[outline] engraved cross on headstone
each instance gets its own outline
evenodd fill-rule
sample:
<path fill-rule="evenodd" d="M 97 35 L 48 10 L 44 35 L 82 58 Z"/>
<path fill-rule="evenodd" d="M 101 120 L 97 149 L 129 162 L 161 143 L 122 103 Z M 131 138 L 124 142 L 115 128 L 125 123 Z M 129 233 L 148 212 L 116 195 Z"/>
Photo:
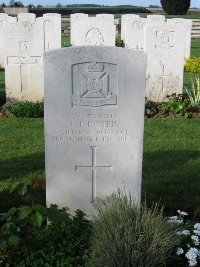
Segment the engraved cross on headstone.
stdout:
<path fill-rule="evenodd" d="M 19 56 L 10 56 L 7 58 L 8 62 L 8 65 L 20 65 L 20 74 L 21 88 L 21 92 L 24 91 L 29 90 L 29 66 L 34 64 L 38 64 L 41 63 L 41 57 L 39 56 L 30 56 L 29 53 L 28 49 L 29 45 L 29 42 L 25 41 L 21 42 L 19 42 Z"/>
<path fill-rule="evenodd" d="M 94 203 L 96 198 L 96 186 L 97 170 L 100 169 L 108 169 L 112 170 L 112 165 L 107 165 L 109 166 L 103 165 L 105 166 L 97 165 L 96 160 L 96 151 L 98 147 L 97 146 L 93 146 L 91 147 L 92 151 L 92 164 L 89 166 L 75 166 L 75 171 L 77 171 L 79 169 L 90 169 L 92 172 L 92 194 L 91 203 Z"/>
<path fill-rule="evenodd" d="M 172 75 L 170 74 L 166 74 L 165 69 L 165 65 L 163 64 L 161 64 L 162 72 L 162 74 L 158 75 L 156 75 L 157 79 L 157 84 L 158 88 L 160 86 L 160 82 L 161 82 L 161 86 L 160 91 L 162 94 L 166 91 L 164 90 L 167 89 L 165 85 L 166 78 L 167 79 L 172 77 Z"/>

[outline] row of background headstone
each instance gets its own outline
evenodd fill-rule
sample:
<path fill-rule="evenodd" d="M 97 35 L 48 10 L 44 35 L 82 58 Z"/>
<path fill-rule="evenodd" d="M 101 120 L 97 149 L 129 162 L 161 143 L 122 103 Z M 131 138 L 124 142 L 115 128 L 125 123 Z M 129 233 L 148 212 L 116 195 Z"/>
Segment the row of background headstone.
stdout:
<path fill-rule="evenodd" d="M 149 100 L 160 102 L 166 100 L 166 96 L 176 93 L 181 95 L 183 86 L 184 58 L 189 57 L 190 55 L 192 21 L 184 19 L 172 19 L 166 20 L 164 15 L 150 15 L 145 18 L 143 18 L 138 15 L 129 15 L 122 15 L 121 37 L 124 42 L 126 47 L 134 50 L 146 52 L 148 57 L 147 68 L 147 84 L 146 95 Z M 115 42 L 115 32 L 116 32 L 113 15 L 99 15 L 95 17 L 89 17 L 85 14 L 75 14 L 71 16 L 71 44 L 76 46 L 83 45 L 107 45 L 112 46 Z"/>
<path fill-rule="evenodd" d="M 5 69 L 5 74 L 6 96 L 7 100 L 29 100 L 33 101 L 42 100 L 44 96 L 43 75 L 43 53 L 52 49 L 61 48 L 61 14 L 46 14 L 42 17 L 38 18 L 33 14 L 29 13 L 20 13 L 17 18 L 10 17 L 4 14 L 0 14 L 0 30 L 1 34 L 0 59 L 0 63 Z"/>
<path fill-rule="evenodd" d="M 190 20 L 178 19 L 165 20 L 165 17 L 161 15 L 151 15 L 146 18 L 142 18 L 137 15 L 124 15 L 122 18 L 122 37 L 126 47 L 134 50 L 145 51 L 148 56 L 147 79 L 147 96 L 150 100 L 157 101 L 161 101 L 165 100 L 166 96 L 173 93 L 182 93 L 183 79 L 184 57 L 188 57 L 190 53 L 191 35 L 191 27 L 192 23 Z M 5 53 L 6 85 L 6 89 L 7 99 L 40 100 L 43 95 L 43 85 L 42 57 L 44 51 L 61 47 L 61 16 L 58 14 L 46 14 L 42 17 L 36 19 L 34 14 L 19 14 L 18 19 L 9 17 L 4 14 L 4 18 L 0 20 L 0 31 L 4 28 L 5 32 L 3 36 L 5 40 L 1 41 L 3 49 L 0 48 L 0 54 Z M 89 18 L 87 14 L 73 14 L 71 17 L 71 44 L 75 46 L 86 45 L 98 45 L 115 46 L 115 34 L 114 15 L 102 14 Z"/>

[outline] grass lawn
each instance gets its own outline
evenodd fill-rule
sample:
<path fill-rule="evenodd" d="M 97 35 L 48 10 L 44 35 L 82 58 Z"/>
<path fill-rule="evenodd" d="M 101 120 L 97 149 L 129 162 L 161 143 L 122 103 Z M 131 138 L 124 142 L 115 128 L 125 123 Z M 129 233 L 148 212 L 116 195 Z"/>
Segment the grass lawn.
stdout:
<path fill-rule="evenodd" d="M 191 48 L 191 56 L 194 57 L 200 57 L 200 39 L 192 39 Z"/>
<path fill-rule="evenodd" d="M 0 119 L 0 168 L 0 209 L 19 204 L 19 200 L 18 196 L 14 195 L 10 198 L 9 191 L 13 185 L 19 182 L 30 181 L 34 177 L 40 178 L 44 178 L 44 144 L 43 123 L 43 119 Z M 44 200 L 44 195 L 42 199 Z"/>
<path fill-rule="evenodd" d="M 190 210 L 200 217 L 200 144 L 199 140 L 200 124 L 200 120 L 178 119 L 147 119 L 145 123 L 144 152 L 143 177 L 143 201 L 146 197 L 147 202 L 159 201 L 167 207 L 167 209 L 174 212 L 179 208 L 186 210 Z M 19 205 L 20 201 L 19 197 L 14 194 L 10 196 L 9 191 L 14 184 L 24 181 L 30 181 L 32 177 L 44 178 L 44 149 L 43 126 L 43 119 L 1 119 L 0 124 L 0 144 L 1 142 L 0 151 L 0 210 L 4 210 L 12 206 Z M 45 198 L 44 192 L 40 197 L 40 201 L 44 204 Z"/>
<path fill-rule="evenodd" d="M 3 71 L 0 71 L 0 105 L 4 103 L 5 103 L 5 96 L 6 98 L 5 91 L 5 76 Z"/>

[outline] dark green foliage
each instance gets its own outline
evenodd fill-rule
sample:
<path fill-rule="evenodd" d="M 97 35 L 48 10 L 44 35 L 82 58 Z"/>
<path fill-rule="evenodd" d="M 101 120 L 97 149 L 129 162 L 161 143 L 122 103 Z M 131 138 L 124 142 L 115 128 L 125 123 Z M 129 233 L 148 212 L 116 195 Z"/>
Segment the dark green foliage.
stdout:
<path fill-rule="evenodd" d="M 169 15 L 185 15 L 187 12 L 190 6 L 190 0 L 161 0 L 161 4 L 164 11 Z"/>
<path fill-rule="evenodd" d="M 111 201 L 105 202 L 103 207 L 99 210 L 99 214 L 93 224 L 93 230 L 90 266 L 94 267 L 149 267 L 164 266 L 167 260 L 174 251 L 175 247 L 180 243 L 180 237 L 176 235 L 177 227 L 171 224 L 169 224 L 163 214 L 163 211 L 155 205 L 152 209 L 148 209 L 145 204 L 140 210 L 134 206 L 134 202 L 131 196 L 127 196 L 120 193 L 115 195 Z"/>
<path fill-rule="evenodd" d="M 2 108 L 3 109 L 7 110 L 17 117 L 37 118 L 41 118 L 44 117 L 44 102 L 38 102 L 40 101 L 35 102 L 27 101 L 21 102 L 23 101 L 14 101 L 4 105 Z"/>
<path fill-rule="evenodd" d="M 119 37 L 121 36 L 117 36 L 116 41 L 116 46 L 119 47 L 124 47 L 125 46 L 123 40 Z"/>
<path fill-rule="evenodd" d="M 58 13 L 62 15 L 69 15 L 75 13 L 97 14 L 105 13 L 112 14 L 125 14 L 144 13 L 151 13 L 149 10 L 144 7 L 126 6 L 111 6 L 91 7 L 83 6 L 77 5 L 79 6 L 71 7 L 63 7 L 57 8 L 59 7 L 53 8 L 42 7 L 40 8 L 30 8 L 28 12 L 33 13 L 37 15 L 37 16 L 41 16 L 46 13 Z"/>
<path fill-rule="evenodd" d="M 172 114 L 176 116 L 182 116 L 186 118 L 187 118 L 189 114 L 188 115 L 188 110 L 190 106 L 190 102 L 188 99 L 184 99 L 182 95 L 175 96 L 177 95 L 175 94 L 171 96 L 167 102 L 161 104 L 159 110 L 162 114 Z"/>
<path fill-rule="evenodd" d="M 13 207 L 8 212 L 0 214 L 0 262 L 2 261 L 1 266 L 12 267 L 27 267 L 31 266 L 36 267 L 46 266 L 53 267 L 51 266 L 75 267 L 84 266 L 87 251 L 90 247 L 90 243 L 91 225 L 89 221 L 85 219 L 83 211 L 77 210 L 73 216 L 70 215 L 65 208 L 59 209 L 53 204 L 49 209 L 42 205 L 34 204 L 30 206 L 20 206 L 19 208 Z M 19 184 L 15 189 L 19 194 L 24 196 L 27 195 L 27 184 Z M 47 226 L 46 222 L 48 218 L 49 223 Z"/>
<path fill-rule="evenodd" d="M 160 104 L 149 100 L 148 101 L 146 97 L 145 102 L 145 116 L 148 118 L 155 116 L 159 111 L 159 108 Z"/>

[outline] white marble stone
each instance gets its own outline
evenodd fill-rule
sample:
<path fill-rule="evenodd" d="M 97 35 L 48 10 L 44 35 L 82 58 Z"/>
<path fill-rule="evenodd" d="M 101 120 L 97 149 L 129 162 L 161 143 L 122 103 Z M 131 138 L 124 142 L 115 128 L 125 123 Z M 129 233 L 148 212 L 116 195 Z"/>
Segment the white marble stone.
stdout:
<path fill-rule="evenodd" d="M 129 14 L 124 14 L 126 15 L 122 15 L 121 18 L 121 39 L 124 40 L 125 36 L 126 21 L 128 18 L 133 19 L 139 19 L 140 17 L 139 15 Z"/>
<path fill-rule="evenodd" d="M 98 19 L 98 17 L 101 21 L 105 22 L 104 21 L 112 22 L 114 25 L 114 15 L 112 14 L 97 14 L 95 18 Z"/>
<path fill-rule="evenodd" d="M 8 15 L 4 13 L 0 13 L 0 67 L 4 68 L 5 67 L 4 60 L 4 33 L 6 26 L 10 23 L 12 23 L 16 21 L 16 18 L 9 16 Z"/>
<path fill-rule="evenodd" d="M 7 102 L 14 99 L 19 100 L 29 100 L 34 101 L 39 100 L 41 101 L 44 95 L 43 88 L 43 69 L 42 58 L 44 49 L 43 34 L 43 28 L 41 28 L 41 24 L 35 23 L 29 23 L 29 21 L 25 21 L 21 22 L 13 23 L 8 25 L 5 34 L 5 76 L 6 92 Z"/>
<path fill-rule="evenodd" d="M 166 23 L 160 26 L 156 24 L 152 25 L 147 25 L 145 29 L 145 47 L 144 49 L 147 54 L 148 63 L 147 64 L 147 98 L 153 101 L 157 101 L 161 102 L 166 100 L 166 96 L 174 93 L 178 94 L 182 94 L 183 82 L 184 61 L 185 45 L 185 28 L 181 25 L 170 25 Z"/>
<path fill-rule="evenodd" d="M 54 49 L 61 48 L 61 18 L 60 14 L 46 14 L 42 17 L 36 19 L 34 14 L 19 14 L 17 22 L 7 25 L 5 32 L 5 73 L 6 95 L 8 101 L 14 99 L 18 100 L 41 101 L 44 96 L 43 71 L 43 55 L 44 51 L 48 51 Z"/>
<path fill-rule="evenodd" d="M 19 13 L 18 16 L 18 22 L 26 22 L 28 21 L 30 23 L 35 23 L 36 21 L 36 15 L 31 13 Z"/>
<path fill-rule="evenodd" d="M 134 17 L 130 17 L 126 18 L 125 23 L 124 44 L 125 43 L 125 48 L 130 48 L 134 50 L 143 51 L 144 47 L 144 29 L 146 25 L 146 19 L 144 18 L 138 17 L 132 16 Z"/>
<path fill-rule="evenodd" d="M 132 51 L 127 49 L 112 47 L 90 47 L 72 47 L 48 52 L 44 54 L 45 106 L 46 180 L 47 205 L 56 204 L 60 207 L 68 207 L 72 213 L 76 209 L 82 209 L 88 216 L 92 216 L 101 201 L 110 196 L 119 189 L 133 194 L 136 206 L 140 204 L 141 192 L 144 112 L 146 55 L 142 52 Z"/>
<path fill-rule="evenodd" d="M 157 25 L 165 24 L 165 16 L 163 15 L 147 15 L 147 24 L 151 24 L 149 23 L 154 24 L 159 24 Z"/>
<path fill-rule="evenodd" d="M 76 22 L 72 22 L 73 27 L 71 29 L 71 36 L 72 34 L 71 44 L 75 46 L 96 45 L 115 46 L 115 37 L 116 27 L 114 24 L 114 17 L 111 15 L 100 14 L 99 16 L 93 17 L 79 16 L 77 17 Z M 74 18 L 71 20 L 74 21 Z"/>
<path fill-rule="evenodd" d="M 74 13 L 76 14 L 71 14 L 70 17 L 70 41 L 71 45 L 74 45 L 73 36 L 75 30 L 74 29 L 74 25 L 81 23 L 79 21 L 83 22 L 87 20 L 88 16 L 87 14 L 81 13 Z"/>
<path fill-rule="evenodd" d="M 167 22 L 168 24 L 173 26 L 174 25 L 179 25 L 179 24 L 184 26 L 185 30 L 185 58 L 189 58 L 190 56 L 191 44 L 191 40 L 192 24 L 192 20 L 188 19 L 185 19 L 175 18 L 173 19 L 168 19 Z"/>
<path fill-rule="evenodd" d="M 43 20 L 44 30 L 44 37 L 45 49 L 43 50 L 48 51 L 54 49 L 61 48 L 61 15 L 56 13 L 47 13 L 43 15 L 44 22 Z"/>

